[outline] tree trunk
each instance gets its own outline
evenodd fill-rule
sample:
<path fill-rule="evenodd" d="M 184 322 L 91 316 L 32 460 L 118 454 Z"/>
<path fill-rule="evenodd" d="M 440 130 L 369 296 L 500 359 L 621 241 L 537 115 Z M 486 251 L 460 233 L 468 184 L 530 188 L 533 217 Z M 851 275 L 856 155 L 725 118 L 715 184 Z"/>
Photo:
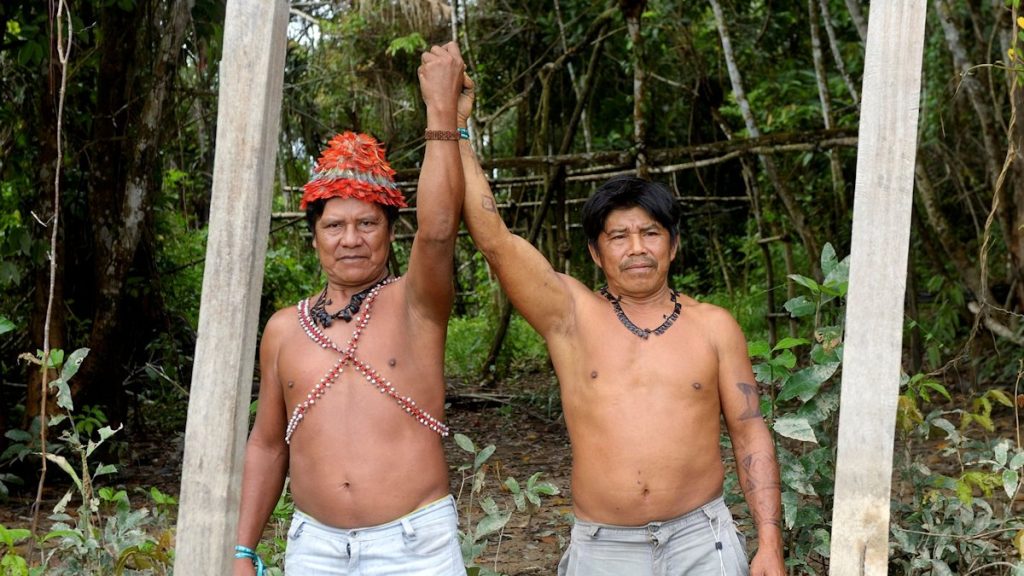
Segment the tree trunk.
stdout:
<path fill-rule="evenodd" d="M 827 77 L 821 45 L 821 37 L 819 24 L 818 0 L 807 0 L 812 50 L 812 56 L 822 112 L 823 123 L 826 129 L 832 129 L 834 125 L 831 96 L 829 92 Z M 827 150 L 830 163 L 834 200 L 834 223 L 833 230 L 838 230 L 840 223 L 846 219 L 848 212 L 848 204 L 846 198 L 846 187 L 841 164 L 835 150 Z"/>
<path fill-rule="evenodd" d="M 760 158 L 769 179 L 775 188 L 789 216 L 791 225 L 801 238 L 815 277 L 820 279 L 821 275 L 819 260 L 820 249 L 817 241 L 808 225 L 802 208 L 779 174 L 773 159 L 762 154 Z M 760 131 L 752 112 L 743 84 L 742 78 L 733 52 L 731 40 L 723 11 L 718 0 L 709 0 L 713 10 L 735 97 L 744 119 L 750 137 L 760 137 Z"/>
<path fill-rule="evenodd" d="M 632 46 L 631 55 L 631 60 L 633 71 L 633 119 L 634 129 L 635 163 L 637 176 L 645 179 L 649 178 L 649 170 L 646 147 L 646 135 L 645 96 L 646 91 L 645 78 L 643 40 L 641 32 L 641 20 L 643 11 L 646 5 L 646 0 L 620 0 L 620 8 L 623 14 Z"/>
<path fill-rule="evenodd" d="M 167 13 L 156 15 L 149 25 L 154 30 L 161 30 L 161 43 L 152 63 L 151 82 L 127 144 L 120 152 L 124 167 L 124 190 L 106 219 L 98 222 L 96 240 L 98 253 L 97 302 L 90 338 L 91 362 L 86 364 L 72 388 L 76 392 L 105 380 L 104 368 L 120 366 L 116 360 L 122 295 L 129 269 L 134 260 L 152 197 L 160 189 L 160 164 L 159 151 L 163 136 L 162 118 L 165 103 L 175 80 L 178 56 L 188 28 L 193 0 L 178 0 L 169 4 Z"/>

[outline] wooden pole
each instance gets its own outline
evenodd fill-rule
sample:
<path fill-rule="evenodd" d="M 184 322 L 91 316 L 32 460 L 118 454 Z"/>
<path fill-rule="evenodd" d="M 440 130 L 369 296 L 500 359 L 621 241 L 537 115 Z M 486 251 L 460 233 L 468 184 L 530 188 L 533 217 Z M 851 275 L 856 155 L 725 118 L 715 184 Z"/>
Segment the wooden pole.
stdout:
<path fill-rule="evenodd" d="M 247 428 L 264 260 L 269 228 L 272 190 L 282 95 L 288 4 L 286 0 L 261 1 L 229 0 L 226 9 L 222 63 L 219 70 L 220 84 L 211 212 L 196 350 L 187 421 L 174 570 L 177 575 L 222 575 L 231 573 L 238 517 L 243 450 Z"/>
<path fill-rule="evenodd" d="M 842 386 L 834 508 L 832 523 L 830 574 L 834 576 L 887 575 L 889 518 L 894 430 L 900 377 L 902 332 L 916 147 L 926 0 L 905 0 L 897 2 L 872 2 L 870 6 L 860 124 Z"/>

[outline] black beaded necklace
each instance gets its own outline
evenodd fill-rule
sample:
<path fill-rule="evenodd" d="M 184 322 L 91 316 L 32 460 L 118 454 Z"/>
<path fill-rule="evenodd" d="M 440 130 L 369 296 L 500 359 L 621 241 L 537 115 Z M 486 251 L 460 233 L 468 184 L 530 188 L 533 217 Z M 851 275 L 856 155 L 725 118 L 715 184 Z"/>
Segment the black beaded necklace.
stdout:
<path fill-rule="evenodd" d="M 349 304 L 334 313 L 327 313 L 325 307 L 332 304 L 331 300 L 327 298 L 327 285 L 309 310 L 309 315 L 315 324 L 318 324 L 325 328 L 329 327 L 334 320 L 340 319 L 347 323 L 358 313 L 363 302 L 372 290 L 386 283 L 390 279 L 390 275 L 383 278 L 369 287 L 353 295 L 350 300 Z"/>
<path fill-rule="evenodd" d="M 620 322 L 631 332 L 642 339 L 647 340 L 652 333 L 656 335 L 661 335 L 669 329 L 678 317 L 682 307 L 677 298 L 678 294 L 675 290 L 671 290 L 671 294 L 670 298 L 674 306 L 673 312 L 669 315 L 661 325 L 654 329 L 641 328 L 635 325 L 626 315 L 621 307 L 619 298 L 614 297 L 605 285 L 599 291 L 611 304 Z"/>

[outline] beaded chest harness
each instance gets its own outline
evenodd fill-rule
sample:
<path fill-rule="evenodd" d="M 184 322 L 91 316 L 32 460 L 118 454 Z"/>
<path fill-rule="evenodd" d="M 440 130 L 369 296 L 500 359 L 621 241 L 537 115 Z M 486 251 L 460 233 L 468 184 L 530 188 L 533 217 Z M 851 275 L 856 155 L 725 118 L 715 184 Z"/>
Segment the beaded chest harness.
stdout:
<path fill-rule="evenodd" d="M 315 324 L 310 313 L 308 299 L 301 300 L 298 305 L 298 317 L 300 325 L 311 340 L 322 348 L 335 350 L 340 356 L 333 366 L 307 395 L 306 400 L 296 406 L 288 423 L 285 436 L 286 443 L 290 444 L 291 437 L 306 413 L 331 387 L 338 379 L 346 366 L 352 366 L 354 370 L 382 393 L 391 397 L 407 413 L 423 425 L 443 437 L 449 436 L 449 429 L 445 424 L 417 406 L 412 397 L 400 395 L 392 384 L 368 364 L 358 358 L 356 354 L 360 336 L 370 320 L 374 301 L 382 288 L 398 279 L 394 278 L 383 282 L 372 289 L 366 298 L 362 313 L 356 317 L 355 328 L 345 348 L 338 346 Z"/>

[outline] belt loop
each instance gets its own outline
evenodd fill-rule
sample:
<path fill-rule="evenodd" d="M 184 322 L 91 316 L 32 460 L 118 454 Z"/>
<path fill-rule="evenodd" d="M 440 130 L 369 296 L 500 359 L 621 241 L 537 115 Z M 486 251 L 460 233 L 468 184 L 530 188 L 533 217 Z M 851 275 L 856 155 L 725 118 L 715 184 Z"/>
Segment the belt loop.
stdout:
<path fill-rule="evenodd" d="M 408 518 L 403 518 L 400 520 L 403 530 L 403 532 L 406 537 L 413 538 L 416 536 L 415 530 L 412 525 Z"/>
<path fill-rule="evenodd" d="M 591 539 L 596 539 L 601 528 L 600 526 L 596 525 L 591 525 L 585 528 L 588 535 Z"/>

